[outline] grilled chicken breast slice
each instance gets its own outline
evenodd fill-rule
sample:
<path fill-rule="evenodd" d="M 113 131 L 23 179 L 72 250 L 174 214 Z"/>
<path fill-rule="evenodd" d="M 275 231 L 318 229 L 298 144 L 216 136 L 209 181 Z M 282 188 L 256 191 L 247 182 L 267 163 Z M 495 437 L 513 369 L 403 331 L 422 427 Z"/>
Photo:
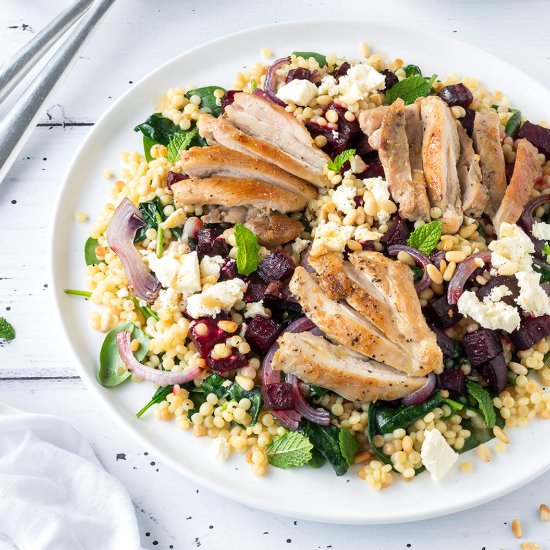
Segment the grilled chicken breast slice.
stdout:
<path fill-rule="evenodd" d="M 306 383 L 316 384 L 333 391 L 350 400 L 373 401 L 378 399 L 389 400 L 399 399 L 422 387 L 427 379 L 422 377 L 408 377 L 380 363 L 368 359 L 341 346 L 332 344 L 323 338 L 307 332 L 301 333 L 285 333 L 278 340 L 279 348 L 272 361 L 272 368 L 294 374 Z"/>
<path fill-rule="evenodd" d="M 247 179 L 227 177 L 212 177 L 208 178 L 191 178 L 179 181 L 171 186 L 176 203 L 183 205 L 220 205 L 228 207 L 243 206 L 251 206 L 284 212 L 291 212 L 303 209 L 307 201 L 301 196 L 261 181 Z"/>
<path fill-rule="evenodd" d="M 375 108 L 366 110 L 361 112 L 358 118 L 360 127 L 364 134 L 370 137 L 373 133 L 381 127 L 384 116 L 389 107 L 387 106 L 380 106 Z"/>
<path fill-rule="evenodd" d="M 541 174 L 541 169 L 542 165 L 537 148 L 525 139 L 521 139 L 518 144 L 516 154 L 515 162 L 512 176 L 501 203 L 493 219 L 493 223 L 495 230 L 498 236 L 500 227 L 503 222 L 514 224 L 518 221 L 522 213 L 537 179 Z"/>
<path fill-rule="evenodd" d="M 181 158 L 177 165 L 180 171 L 191 177 L 202 178 L 217 176 L 251 179 L 262 181 L 282 188 L 300 195 L 310 202 L 317 194 L 316 189 L 306 182 L 296 177 L 275 165 L 260 159 L 226 147 L 216 145 L 208 147 L 194 147 L 181 153 Z"/>
<path fill-rule="evenodd" d="M 479 218 L 485 209 L 489 198 L 487 189 L 482 181 L 482 176 L 479 161 L 479 156 L 474 152 L 473 143 L 461 123 L 457 120 L 456 124 L 458 132 L 460 145 L 460 156 L 457 166 L 457 170 L 461 189 L 462 199 L 462 208 L 465 215 L 472 217 Z"/>
<path fill-rule="evenodd" d="M 480 157 L 480 163 L 482 175 L 482 181 L 486 188 L 489 196 L 485 211 L 490 217 L 494 216 L 500 205 L 506 190 L 506 183 L 505 162 L 500 139 L 500 124 L 498 114 L 492 110 L 484 113 L 476 112 L 474 120 L 474 126 L 472 135 L 476 151 Z"/>
<path fill-rule="evenodd" d="M 322 150 L 315 146 L 313 139 L 305 126 L 283 108 L 267 101 L 257 95 L 242 92 L 235 94 L 233 102 L 225 108 L 224 118 L 245 134 L 269 144 L 293 159 L 295 162 L 274 163 L 285 170 L 314 184 L 319 187 L 326 187 L 328 181 L 324 173 L 324 166 L 331 160 Z M 301 163 L 300 172 L 307 171 L 309 177 L 305 177 L 295 171 L 295 163 Z"/>
<path fill-rule="evenodd" d="M 423 166 L 430 202 L 433 207 L 439 207 L 442 212 L 443 232 L 448 233 L 456 233 L 460 227 L 463 219 L 460 188 L 457 170 L 457 164 L 460 152 L 459 139 L 455 120 L 447 104 L 437 96 L 429 96 L 419 100 L 420 107 L 424 130 L 422 149 Z"/>
<path fill-rule="evenodd" d="M 418 178 L 413 182 L 410 159 L 409 143 L 406 130 L 406 113 L 403 100 L 397 99 L 386 111 L 382 120 L 380 131 L 379 155 L 389 187 L 392 196 L 399 206 L 399 210 L 403 217 L 409 220 L 414 221 L 421 219 L 430 219 L 430 207 L 423 178 Z"/>

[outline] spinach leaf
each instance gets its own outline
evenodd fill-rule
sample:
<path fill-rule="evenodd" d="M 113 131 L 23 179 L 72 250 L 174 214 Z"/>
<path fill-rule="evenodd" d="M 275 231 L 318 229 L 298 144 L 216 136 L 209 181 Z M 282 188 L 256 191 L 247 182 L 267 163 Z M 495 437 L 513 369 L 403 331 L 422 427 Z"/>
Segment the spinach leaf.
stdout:
<path fill-rule="evenodd" d="M 467 390 L 470 396 L 478 403 L 480 411 L 482 412 L 487 428 L 493 429 L 496 421 L 496 415 L 493 404 L 491 395 L 487 390 L 477 383 L 467 380 Z"/>
<path fill-rule="evenodd" d="M 308 387 L 308 393 L 307 397 L 310 398 L 317 398 L 321 397 L 326 394 L 329 390 L 313 384 L 309 384 Z"/>
<path fill-rule="evenodd" d="M 435 81 L 437 75 L 434 75 L 430 78 L 426 78 L 419 76 L 411 76 L 393 85 L 386 93 L 386 99 L 388 104 L 391 104 L 399 98 L 403 99 L 403 100 L 406 105 L 414 103 L 414 101 L 420 97 L 424 97 L 430 94 L 432 86 Z"/>
<path fill-rule="evenodd" d="M 322 54 L 315 52 L 301 51 L 303 52 L 295 51 L 291 53 L 297 57 L 301 57 L 306 60 L 310 58 L 314 58 L 318 63 L 320 68 L 326 67 L 326 56 Z"/>
<path fill-rule="evenodd" d="M 463 448 L 458 451 L 461 454 L 477 447 L 482 444 L 487 442 L 495 437 L 492 429 L 487 428 L 484 422 L 480 422 L 482 414 L 478 412 L 479 417 L 478 421 L 468 418 L 463 420 L 461 424 L 462 428 L 470 431 L 471 435 L 465 442 Z M 498 414 L 495 423 L 498 427 L 504 428 L 504 419 Z"/>
<path fill-rule="evenodd" d="M 231 385 L 231 381 L 227 379 L 216 373 L 213 373 L 203 380 L 201 386 L 206 394 L 212 393 L 216 395 L 219 399 L 229 396 L 229 388 Z"/>
<path fill-rule="evenodd" d="M 409 64 L 405 66 L 404 65 L 403 69 L 406 75 L 406 77 L 417 76 L 418 76 L 422 77 L 422 73 L 420 68 L 418 66 L 411 64 Z"/>
<path fill-rule="evenodd" d="M 307 437 L 300 433 L 291 431 L 280 437 L 274 439 L 268 446 L 266 450 L 268 461 L 273 466 L 284 469 L 289 469 L 303 466 L 307 464 L 311 461 L 312 457 L 311 451 L 313 446 Z"/>
<path fill-rule="evenodd" d="M 96 265 L 102 262 L 97 257 L 95 251 L 98 245 L 98 240 L 90 237 L 85 241 L 84 252 L 84 256 L 86 265 Z"/>
<path fill-rule="evenodd" d="M 188 99 L 195 95 L 201 98 L 200 109 L 204 112 L 208 112 L 218 118 L 221 114 L 221 100 L 215 97 L 214 92 L 217 90 L 222 90 L 225 96 L 226 90 L 220 86 L 207 86 L 192 90 L 191 90 L 185 94 Z"/>
<path fill-rule="evenodd" d="M 0 317 L 0 339 L 8 340 L 13 340 L 16 335 L 15 330 L 11 324 L 3 317 Z"/>
<path fill-rule="evenodd" d="M 320 453 L 330 462 L 338 476 L 345 474 L 349 468 L 348 462 L 342 453 L 340 445 L 340 433 L 341 429 L 333 425 L 325 426 L 321 426 L 310 422 L 306 420 L 302 420 L 300 427 L 300 431 L 304 433 L 311 442 L 316 450 Z"/>
<path fill-rule="evenodd" d="M 261 407 L 263 403 L 263 400 L 260 388 L 256 387 L 249 391 L 244 390 L 239 384 L 233 383 L 229 390 L 229 396 L 237 402 L 244 398 L 248 398 L 251 402 L 251 406 L 248 412 L 252 418 L 250 425 L 255 425 L 257 422 Z"/>
<path fill-rule="evenodd" d="M 119 385 L 132 375 L 127 369 L 120 357 L 116 343 L 116 335 L 120 332 L 127 330 L 131 333 L 132 339 L 136 339 L 140 342 L 140 346 L 135 354 L 136 359 L 140 361 L 144 358 L 147 352 L 149 337 L 137 327 L 131 323 L 127 322 L 111 330 L 106 336 L 100 351 L 100 363 L 97 375 L 98 380 L 104 387 L 113 387 Z"/>
<path fill-rule="evenodd" d="M 159 198 L 155 197 L 152 201 L 140 203 L 138 207 L 140 212 L 145 220 L 145 225 L 137 231 L 134 239 L 134 243 L 143 241 L 146 237 L 146 233 L 148 229 L 153 228 L 157 229 L 158 234 L 158 228 L 160 224 L 165 218 L 162 205 Z"/>
<path fill-rule="evenodd" d="M 152 139 L 146 135 L 143 135 L 143 143 L 144 155 L 147 162 L 152 162 L 150 161 L 154 160 L 151 154 L 151 148 L 158 142 L 156 142 Z"/>
<path fill-rule="evenodd" d="M 168 386 L 162 386 L 158 388 L 149 402 L 136 413 L 136 417 L 140 418 L 152 405 L 160 403 L 166 400 L 167 396 L 172 392 L 174 386 L 170 385 Z"/>
<path fill-rule="evenodd" d="M 417 266 L 409 266 L 410 268 L 413 272 L 413 276 L 414 282 L 418 281 L 422 278 L 424 271 L 421 267 Z"/>
<path fill-rule="evenodd" d="M 138 125 L 134 129 L 134 131 L 141 131 L 143 135 L 150 139 L 149 150 L 152 145 L 158 143 L 167 146 L 172 138 L 173 137 L 182 131 L 179 126 L 173 123 L 170 119 L 163 117 L 161 113 L 154 113 L 144 122 Z"/>
<path fill-rule="evenodd" d="M 541 278 L 540 281 L 541 285 L 543 283 L 550 282 L 550 265 L 546 264 L 544 265 L 540 265 L 536 263 L 533 263 L 533 268 L 536 272 L 541 274 Z"/>
<path fill-rule="evenodd" d="M 202 387 L 196 387 L 192 382 L 185 386 L 189 393 L 189 398 L 193 403 L 193 409 L 188 410 L 188 418 L 190 419 L 198 411 L 200 407 L 206 400 L 207 395 Z"/>
<path fill-rule="evenodd" d="M 310 461 L 308 462 L 308 466 L 309 466 L 315 469 L 321 468 L 326 462 L 326 460 L 324 456 L 318 451 L 314 448 L 313 448 L 311 452 L 312 457 Z"/>
<path fill-rule="evenodd" d="M 183 131 L 172 138 L 167 147 L 167 160 L 170 164 L 174 164 L 179 160 L 181 151 L 189 149 L 193 145 L 199 145 L 198 141 L 199 133 L 196 127 L 188 131 Z"/>
<path fill-rule="evenodd" d="M 378 434 L 377 417 L 377 408 L 381 406 L 384 402 L 378 401 L 370 404 L 368 411 L 368 424 L 366 433 L 369 444 L 373 452 L 378 459 L 382 462 L 387 464 L 391 464 L 391 460 L 390 457 L 384 454 L 381 449 L 376 446 L 374 442 L 374 436 Z"/>
<path fill-rule="evenodd" d="M 339 434 L 339 445 L 342 456 L 344 457 L 348 465 L 353 465 L 355 456 L 357 454 L 359 447 L 358 443 L 356 438 L 350 430 L 341 427 Z"/>
<path fill-rule="evenodd" d="M 514 110 L 512 115 L 506 124 L 505 129 L 506 135 L 513 138 L 515 137 L 521 125 L 522 117 L 522 113 L 518 110 Z"/>

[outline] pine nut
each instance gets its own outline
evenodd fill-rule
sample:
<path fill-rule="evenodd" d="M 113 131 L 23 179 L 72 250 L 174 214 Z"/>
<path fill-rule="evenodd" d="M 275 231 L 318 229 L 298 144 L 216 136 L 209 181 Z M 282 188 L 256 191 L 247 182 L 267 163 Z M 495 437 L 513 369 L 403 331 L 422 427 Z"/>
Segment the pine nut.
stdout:
<path fill-rule="evenodd" d="M 515 537 L 517 538 L 521 538 L 522 536 L 522 528 L 520 520 L 516 519 L 515 518 L 512 522 L 512 531 Z"/>
<path fill-rule="evenodd" d="M 443 282 L 443 278 L 441 274 L 437 268 L 432 264 L 427 265 L 427 271 L 428 275 L 433 282 L 438 285 L 442 284 Z"/>
<path fill-rule="evenodd" d="M 550 521 L 550 508 L 545 504 L 540 504 L 539 509 L 539 516 L 542 522 L 543 521 Z"/>
<path fill-rule="evenodd" d="M 448 262 L 452 262 L 453 261 L 457 263 L 461 262 L 465 260 L 467 256 L 465 252 L 459 251 L 450 251 L 446 252 L 445 257 Z"/>
<path fill-rule="evenodd" d="M 462 237 L 466 239 L 471 237 L 476 230 L 477 232 L 477 226 L 478 228 L 477 222 L 473 224 L 464 226 L 460 229 L 459 234 Z"/>
<path fill-rule="evenodd" d="M 539 544 L 531 542 L 525 542 L 521 544 L 521 550 L 543 550 L 541 546 Z"/>
<path fill-rule="evenodd" d="M 493 434 L 501 441 L 506 444 L 507 444 L 511 441 L 510 440 L 506 433 L 498 426 L 494 426 L 493 430 Z"/>
<path fill-rule="evenodd" d="M 397 260 L 407 265 L 411 266 L 415 266 L 416 262 L 412 256 L 406 252 L 404 251 L 400 251 L 397 256 Z"/>
<path fill-rule="evenodd" d="M 448 265 L 443 274 L 443 277 L 444 281 L 449 282 L 452 278 L 455 272 L 456 268 L 456 263 L 452 261 L 448 264 Z"/>
<path fill-rule="evenodd" d="M 231 321 L 223 320 L 217 323 L 218 327 L 219 328 L 224 331 L 229 333 L 233 333 L 237 330 L 238 326 L 236 322 Z"/>
<path fill-rule="evenodd" d="M 479 446 L 478 446 L 476 450 L 477 455 L 482 461 L 486 462 L 490 462 L 491 458 L 491 454 L 488 448 L 483 444 Z"/>

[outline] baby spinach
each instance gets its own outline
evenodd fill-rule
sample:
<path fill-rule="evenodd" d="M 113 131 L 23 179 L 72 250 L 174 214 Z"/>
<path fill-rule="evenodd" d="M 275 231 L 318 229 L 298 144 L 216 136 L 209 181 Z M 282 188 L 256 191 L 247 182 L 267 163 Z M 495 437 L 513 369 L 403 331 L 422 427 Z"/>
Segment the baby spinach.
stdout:
<path fill-rule="evenodd" d="M 140 203 L 138 207 L 145 221 L 145 225 L 138 230 L 134 239 L 134 243 L 143 241 L 146 237 L 146 233 L 148 229 L 153 228 L 157 229 L 157 234 L 161 222 L 164 221 L 165 217 L 162 205 L 159 198 L 155 197 L 152 201 L 144 202 Z"/>
<path fill-rule="evenodd" d="M 341 429 L 333 425 L 321 426 L 303 419 L 300 425 L 300 430 L 309 440 L 313 445 L 314 448 L 330 462 L 338 476 L 345 474 L 349 468 L 348 460 L 344 457 L 340 444 L 340 435 Z"/>
<path fill-rule="evenodd" d="M 227 397 L 229 394 L 229 388 L 231 385 L 231 381 L 227 379 L 216 373 L 213 373 L 203 380 L 201 386 L 206 394 L 212 393 L 218 397 L 219 399 Z"/>
<path fill-rule="evenodd" d="M 98 259 L 95 251 L 98 245 L 99 245 L 98 240 L 90 237 L 85 241 L 84 252 L 84 256 L 86 265 L 96 265 L 102 262 Z"/>
<path fill-rule="evenodd" d="M 188 91 L 185 95 L 188 99 L 195 95 L 201 98 L 200 109 L 205 112 L 208 112 L 218 118 L 221 114 L 221 100 L 214 95 L 215 90 L 222 90 L 225 95 L 226 90 L 220 86 L 207 86 Z"/>
<path fill-rule="evenodd" d="M 144 358 L 147 352 L 149 337 L 137 327 L 131 323 L 127 322 L 111 330 L 105 337 L 100 353 L 100 362 L 97 377 L 98 381 L 105 387 L 113 387 L 120 384 L 130 377 L 131 373 L 127 369 L 120 357 L 116 343 L 116 335 L 120 332 L 127 330 L 130 331 L 132 339 L 136 339 L 141 343 L 134 355 L 139 362 Z"/>
<path fill-rule="evenodd" d="M 550 282 L 550 265 L 546 264 L 542 265 L 536 264 L 538 263 L 533 263 L 533 267 L 534 271 L 535 271 L 541 275 L 540 283 L 542 284 L 543 283 Z"/>
<path fill-rule="evenodd" d="M 378 434 L 377 417 L 377 408 L 381 406 L 384 402 L 378 401 L 370 404 L 368 411 L 368 424 L 366 432 L 368 442 L 373 452 L 378 459 L 384 463 L 391 464 L 391 460 L 389 456 L 385 455 L 380 448 L 375 445 L 374 440 L 374 436 Z"/>
<path fill-rule="evenodd" d="M 297 57 L 301 57 L 306 60 L 310 58 L 314 58 L 318 63 L 320 68 L 325 67 L 327 63 L 326 60 L 326 56 L 322 54 L 315 52 L 301 51 L 295 51 L 291 53 Z"/>
<path fill-rule="evenodd" d="M 173 388 L 172 384 L 168 386 L 162 386 L 157 389 L 154 394 L 150 401 L 136 413 L 136 417 L 140 418 L 152 405 L 160 403 L 166 400 L 167 396 L 172 392 Z"/>
<path fill-rule="evenodd" d="M 422 77 L 422 73 L 421 69 L 417 66 L 412 64 L 409 64 L 405 66 L 404 65 L 403 69 L 405 73 L 406 77 L 417 76 L 418 76 Z"/>
<path fill-rule="evenodd" d="M 472 433 L 464 443 L 464 446 L 457 452 L 463 453 L 475 448 L 482 444 L 487 442 L 495 437 L 492 429 L 488 428 L 484 423 L 475 422 L 473 419 L 467 418 L 462 421 L 461 425 L 462 429 L 468 430 Z M 504 427 L 504 419 L 498 414 L 494 424 L 502 428 Z M 480 418 L 482 413 L 478 412 Z"/>
<path fill-rule="evenodd" d="M 317 398 L 321 397 L 326 394 L 329 390 L 313 384 L 309 384 L 308 387 L 308 393 L 307 397 L 310 398 Z"/>
<path fill-rule="evenodd" d="M 161 113 L 154 113 L 145 121 L 134 128 L 134 131 L 139 131 L 150 140 L 150 145 L 149 147 L 157 143 L 167 146 L 173 137 L 182 131 L 180 127 L 172 122 L 169 118 L 163 117 Z"/>
<path fill-rule="evenodd" d="M 507 136 L 514 138 L 516 135 L 521 125 L 522 117 L 522 113 L 518 110 L 509 109 L 513 113 L 506 124 L 505 128 L 505 132 Z"/>
<path fill-rule="evenodd" d="M 150 161 L 154 160 L 151 154 L 151 148 L 158 143 L 146 135 L 143 135 L 143 143 L 144 155 L 147 162 L 152 162 Z"/>
<path fill-rule="evenodd" d="M 308 462 L 308 466 L 315 469 L 321 468 L 326 462 L 326 458 L 318 451 L 314 448 L 313 448 L 311 452 L 312 456 L 311 460 Z"/>

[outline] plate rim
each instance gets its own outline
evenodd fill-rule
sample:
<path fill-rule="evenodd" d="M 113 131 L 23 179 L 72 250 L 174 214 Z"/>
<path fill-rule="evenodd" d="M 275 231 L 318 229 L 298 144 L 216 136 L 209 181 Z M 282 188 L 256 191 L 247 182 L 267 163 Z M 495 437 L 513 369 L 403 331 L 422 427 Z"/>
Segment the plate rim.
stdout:
<path fill-rule="evenodd" d="M 77 349 L 64 325 L 61 300 L 65 295 L 59 284 L 57 273 L 59 268 L 55 261 L 61 250 L 57 236 L 59 232 L 60 214 L 64 196 L 73 172 L 77 167 L 78 161 L 92 139 L 94 132 L 135 90 L 131 87 L 118 97 L 114 103 L 101 115 L 87 133 L 73 154 L 62 178 L 62 182 L 55 198 L 52 220 L 50 224 L 48 270 L 52 283 L 50 296 L 54 306 L 56 320 L 63 332 L 63 340 L 68 347 L 76 371 L 93 397 L 125 433 L 138 444 L 156 454 L 161 461 L 177 473 L 217 494 L 256 509 L 289 517 L 324 523 L 346 525 L 377 525 L 410 522 L 440 517 L 471 509 L 509 494 L 550 470 L 550 457 L 545 465 L 518 477 L 515 481 L 500 488 L 487 495 L 467 498 L 460 504 L 452 504 L 443 510 L 423 513 L 402 513 L 398 516 L 350 518 L 301 510 L 298 515 L 283 504 L 264 500 L 250 493 L 242 495 L 231 488 L 219 484 L 179 463 L 161 448 L 157 446 L 139 431 L 138 427 L 125 419 L 106 396 L 102 394 L 95 378 L 80 359 Z M 394 31 L 411 32 L 453 43 L 458 47 L 465 47 L 473 51 L 482 52 L 485 56 L 522 74 L 526 84 L 539 88 L 548 93 L 548 89 L 535 78 L 496 54 L 452 36 L 416 28 L 408 28 L 374 19 L 357 18 L 353 20 L 342 18 L 320 18 L 291 20 L 250 27 L 223 35 L 201 43 L 169 59 L 141 78 L 136 85 L 154 77 L 168 66 L 207 47 L 264 30 L 305 25 L 325 24 L 340 25 L 361 23 Z"/>

